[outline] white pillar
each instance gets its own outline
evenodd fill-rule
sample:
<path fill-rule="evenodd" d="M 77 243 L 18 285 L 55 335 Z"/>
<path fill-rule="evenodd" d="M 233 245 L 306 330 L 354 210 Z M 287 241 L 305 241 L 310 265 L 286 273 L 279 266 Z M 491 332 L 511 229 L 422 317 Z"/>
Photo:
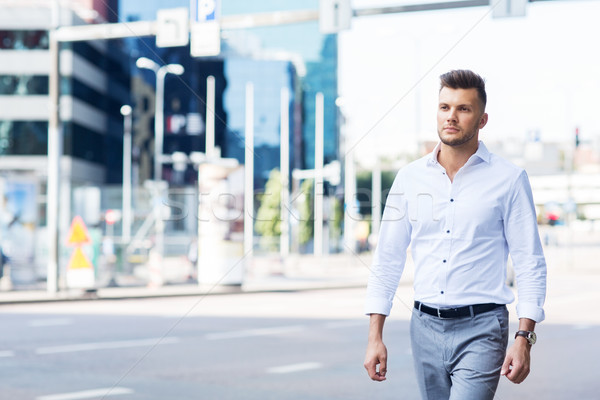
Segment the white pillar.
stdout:
<path fill-rule="evenodd" d="M 56 30 L 50 30 L 49 50 L 51 62 L 49 77 L 49 87 L 50 109 L 48 132 L 48 148 L 47 205 L 48 260 L 47 269 L 47 292 L 52 293 L 58 293 L 59 256 L 59 211 L 60 205 L 59 196 L 61 176 L 60 162 L 62 157 L 63 141 L 59 118 L 59 43 L 56 37 Z M 59 10 L 58 0 L 54 2 L 55 14 L 54 28 L 58 27 Z"/>
<path fill-rule="evenodd" d="M 208 76 L 207 79 L 206 111 L 206 142 L 205 151 L 207 159 L 212 160 L 215 156 L 215 84 L 215 80 L 214 76 Z"/>
<path fill-rule="evenodd" d="M 372 172 L 372 194 L 371 198 L 372 204 L 372 222 L 371 231 L 373 235 L 378 235 L 380 228 L 380 224 L 382 212 L 382 200 L 381 193 L 382 189 L 381 172 L 381 165 L 379 160 L 376 160 L 374 168 Z"/>
<path fill-rule="evenodd" d="M 318 256 L 323 255 L 323 199 L 324 191 L 323 187 L 324 139 L 324 97 L 322 93 L 317 93 L 316 97 L 315 108 L 315 170 L 314 205 L 314 254 Z"/>
<path fill-rule="evenodd" d="M 345 174 L 344 191 L 344 238 L 345 252 L 353 252 L 355 249 L 355 236 L 354 232 L 357 213 L 355 209 L 356 199 L 356 175 L 354 161 L 353 150 L 351 149 L 345 154 L 344 167 Z"/>
<path fill-rule="evenodd" d="M 254 88 L 252 82 L 246 83 L 246 99 L 245 122 L 245 177 L 244 200 L 244 255 L 251 256 L 253 251 L 254 207 Z"/>
<path fill-rule="evenodd" d="M 155 127 L 154 160 L 154 180 L 158 182 L 158 181 L 162 180 L 162 156 L 164 137 L 164 90 L 166 73 L 168 73 L 167 68 L 161 67 L 156 72 L 156 84 L 155 107 Z"/>
<path fill-rule="evenodd" d="M 126 105 L 121 108 L 121 113 L 124 117 L 123 157 L 122 211 L 122 239 L 123 243 L 128 243 L 131 236 L 132 212 L 132 135 L 132 111 L 130 106 Z"/>
<path fill-rule="evenodd" d="M 290 95 L 288 87 L 281 88 L 281 106 L 280 129 L 280 155 L 281 195 L 281 217 L 280 253 L 282 257 L 288 256 L 290 248 L 290 200 L 289 173 L 290 175 L 289 144 L 289 105 Z"/>

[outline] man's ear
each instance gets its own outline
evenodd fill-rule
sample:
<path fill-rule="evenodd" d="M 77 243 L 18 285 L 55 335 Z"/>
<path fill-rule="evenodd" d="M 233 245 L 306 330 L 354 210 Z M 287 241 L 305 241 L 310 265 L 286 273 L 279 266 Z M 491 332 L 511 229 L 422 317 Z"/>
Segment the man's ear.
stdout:
<path fill-rule="evenodd" d="M 488 114 L 486 113 L 484 113 L 481 118 L 480 121 L 479 125 L 479 129 L 481 129 L 487 124 L 488 120 Z"/>

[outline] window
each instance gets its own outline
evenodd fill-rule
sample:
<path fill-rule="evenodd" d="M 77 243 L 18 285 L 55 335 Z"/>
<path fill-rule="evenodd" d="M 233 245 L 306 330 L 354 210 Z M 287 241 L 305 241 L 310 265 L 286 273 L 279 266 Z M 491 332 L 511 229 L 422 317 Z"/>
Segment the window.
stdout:
<path fill-rule="evenodd" d="M 47 141 L 48 123 L 45 121 L 14 121 L 4 120 L 0 122 L 0 155 L 42 155 L 47 154 Z"/>
<path fill-rule="evenodd" d="M 0 78 L 0 95 L 47 95 L 49 92 L 48 76 L 28 75 L 2 75 Z"/>
<path fill-rule="evenodd" d="M 9 50 L 20 50 L 43 49 L 49 49 L 49 40 L 48 31 L 42 30 L 0 30 L 0 49 Z"/>

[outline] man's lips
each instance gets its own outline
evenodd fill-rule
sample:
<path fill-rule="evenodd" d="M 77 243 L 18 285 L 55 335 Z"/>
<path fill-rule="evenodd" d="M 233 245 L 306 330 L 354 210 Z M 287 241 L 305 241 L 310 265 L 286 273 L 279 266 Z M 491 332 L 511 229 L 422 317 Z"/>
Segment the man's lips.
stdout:
<path fill-rule="evenodd" d="M 444 129 L 446 131 L 454 132 L 458 132 L 460 130 L 456 127 L 452 126 L 445 126 Z"/>

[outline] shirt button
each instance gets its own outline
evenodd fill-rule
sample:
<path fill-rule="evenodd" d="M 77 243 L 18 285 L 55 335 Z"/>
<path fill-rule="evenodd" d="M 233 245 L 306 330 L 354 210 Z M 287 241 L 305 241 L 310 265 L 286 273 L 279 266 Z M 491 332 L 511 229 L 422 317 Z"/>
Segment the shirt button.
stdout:
<path fill-rule="evenodd" d="M 452 198 L 449 200 L 452 202 L 454 202 L 454 199 Z"/>
<path fill-rule="evenodd" d="M 444 294 L 444 291 L 439 292 L 442 294 Z"/>
<path fill-rule="evenodd" d="M 446 263 L 448 261 L 445 259 L 444 258 L 443 263 Z"/>
<path fill-rule="evenodd" d="M 446 233 L 450 233 L 450 230 L 447 230 Z"/>

